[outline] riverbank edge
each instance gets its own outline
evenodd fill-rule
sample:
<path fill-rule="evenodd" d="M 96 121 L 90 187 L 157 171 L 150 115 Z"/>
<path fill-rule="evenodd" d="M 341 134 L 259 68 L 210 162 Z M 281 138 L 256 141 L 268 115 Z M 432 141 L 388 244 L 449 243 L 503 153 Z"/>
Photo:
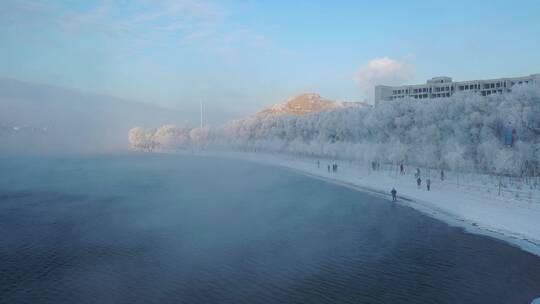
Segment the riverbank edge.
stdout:
<path fill-rule="evenodd" d="M 400 195 L 397 203 L 414 209 L 430 217 L 443 222 L 453 227 L 458 227 L 469 233 L 488 237 L 502 241 L 529 253 L 540 257 L 540 241 L 531 240 L 513 235 L 511 231 L 503 231 L 481 226 L 474 222 L 437 208 L 428 202 L 420 199 L 405 195 Z M 358 191 L 371 194 L 385 199 L 391 201 L 390 195 L 384 191 L 379 190 L 362 184 L 357 182 L 344 181 L 321 174 L 315 174 L 306 170 L 302 170 L 301 166 L 293 166 L 288 163 L 294 158 L 294 156 L 283 154 L 276 154 L 253 152 L 225 151 L 217 151 L 208 150 L 195 153 L 197 155 L 203 156 L 234 159 L 283 168 L 308 177 L 331 183 Z M 193 155 L 193 152 L 176 152 L 173 154 L 188 154 Z M 318 159 L 314 158 L 311 160 L 314 162 Z"/>

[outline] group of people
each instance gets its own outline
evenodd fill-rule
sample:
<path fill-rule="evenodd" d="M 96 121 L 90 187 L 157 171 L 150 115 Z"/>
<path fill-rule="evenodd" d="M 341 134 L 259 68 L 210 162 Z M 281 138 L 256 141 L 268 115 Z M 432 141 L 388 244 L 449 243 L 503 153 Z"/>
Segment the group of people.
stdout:
<path fill-rule="evenodd" d="M 334 164 L 328 164 L 327 167 L 328 172 L 334 172 L 334 173 L 338 171 L 338 167 L 337 163 L 332 163 Z M 317 160 L 317 168 L 320 168 L 320 162 L 321 161 Z"/>
<path fill-rule="evenodd" d="M 416 168 L 414 177 L 415 176 L 417 184 L 418 189 L 420 189 L 422 185 L 421 173 L 419 168 Z M 338 170 L 338 166 L 335 162 L 327 165 L 328 172 L 332 172 L 336 173 Z M 390 192 L 392 196 L 392 201 L 397 201 L 397 191 L 394 187 Z M 378 170 L 380 167 L 380 163 L 374 160 L 371 165 L 373 170 Z M 428 177 L 426 180 L 426 187 L 427 191 L 431 191 L 431 181 Z M 401 163 L 399 166 L 400 174 L 405 175 L 404 165 Z M 441 181 L 443 181 L 445 176 L 444 171 L 441 169 L 440 174 Z M 320 168 L 320 162 L 321 161 L 317 160 L 317 168 Z"/>
<path fill-rule="evenodd" d="M 420 169 L 416 167 L 415 176 L 417 184 L 417 186 L 420 190 L 421 187 L 422 181 L 420 174 Z M 428 191 L 430 191 L 431 181 L 429 178 L 426 181 L 427 192 Z"/>
<path fill-rule="evenodd" d="M 420 189 L 422 185 L 421 173 L 419 168 L 416 168 L 414 177 L 415 176 L 417 184 L 418 189 Z M 397 200 L 397 190 L 393 187 L 391 191 L 390 191 L 392 196 L 392 200 L 395 201 Z M 426 187 L 427 191 L 431 191 L 431 179 L 427 177 L 426 182 Z M 440 177 L 441 181 L 444 181 L 445 175 L 444 170 L 440 170 Z M 400 164 L 400 174 L 403 175 L 405 174 L 403 164 Z"/>
<path fill-rule="evenodd" d="M 427 192 L 428 191 L 430 191 L 431 181 L 429 178 L 426 181 Z M 417 186 L 420 190 L 421 186 L 422 180 L 419 176 L 417 179 Z"/>

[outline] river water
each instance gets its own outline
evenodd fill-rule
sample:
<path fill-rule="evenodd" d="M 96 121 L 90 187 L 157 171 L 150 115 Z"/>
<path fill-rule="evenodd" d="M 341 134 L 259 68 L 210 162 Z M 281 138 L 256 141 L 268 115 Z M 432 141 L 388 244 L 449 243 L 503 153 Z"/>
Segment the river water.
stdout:
<path fill-rule="evenodd" d="M 514 303 L 529 303 L 540 294 L 540 258 L 497 240 L 467 233 L 388 200 L 300 175 L 284 169 L 240 161 L 208 157 L 128 154 L 103 156 L 32 158 L 0 158 L 0 303 Z"/>

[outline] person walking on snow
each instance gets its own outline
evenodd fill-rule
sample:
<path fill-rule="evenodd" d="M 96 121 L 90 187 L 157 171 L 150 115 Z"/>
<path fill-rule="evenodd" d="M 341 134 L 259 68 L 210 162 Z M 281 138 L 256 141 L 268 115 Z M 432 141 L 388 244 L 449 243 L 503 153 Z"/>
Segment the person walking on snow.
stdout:
<path fill-rule="evenodd" d="M 391 192 L 392 198 L 393 201 L 397 201 L 397 192 L 395 188 L 392 188 Z"/>
<path fill-rule="evenodd" d="M 327 169 L 328 169 L 328 173 L 330 173 L 330 164 L 328 164 Z"/>
<path fill-rule="evenodd" d="M 419 176 L 417 179 L 417 185 L 419 189 L 421 186 L 421 179 Z"/>
<path fill-rule="evenodd" d="M 440 175 L 441 181 L 444 181 L 444 172 L 445 171 L 441 170 Z"/>
<path fill-rule="evenodd" d="M 320 168 L 320 162 L 321 161 L 317 160 L 317 168 Z"/>
<path fill-rule="evenodd" d="M 429 178 L 426 180 L 427 191 L 430 191 L 430 186 L 431 182 Z"/>
<path fill-rule="evenodd" d="M 404 167 L 402 163 L 400 165 L 400 174 L 403 175 L 404 175 Z"/>

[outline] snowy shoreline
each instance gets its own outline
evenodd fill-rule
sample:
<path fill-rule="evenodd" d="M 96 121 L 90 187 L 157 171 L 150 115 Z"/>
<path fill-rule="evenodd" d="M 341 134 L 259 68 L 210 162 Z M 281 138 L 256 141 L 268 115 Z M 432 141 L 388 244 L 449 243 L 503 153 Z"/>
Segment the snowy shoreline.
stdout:
<path fill-rule="evenodd" d="M 286 168 L 307 176 L 386 198 L 390 200 L 389 190 L 394 186 L 398 191 L 398 203 L 412 208 L 452 226 L 461 227 L 467 232 L 495 238 L 509 243 L 535 255 L 540 256 L 540 201 L 525 202 L 511 197 L 505 198 L 490 196 L 476 190 L 467 189 L 466 184 L 460 187 L 450 182 L 441 182 L 437 177 L 432 177 L 432 191 L 426 191 L 424 183 L 422 188 L 418 189 L 409 171 L 406 175 L 393 175 L 393 171 L 369 171 L 353 163 L 338 160 L 339 169 L 337 173 L 328 172 L 326 166 L 332 162 L 328 159 L 306 158 L 295 157 L 290 155 L 244 152 L 205 151 L 199 155 L 231 158 Z M 317 168 L 317 160 L 321 162 Z"/>

